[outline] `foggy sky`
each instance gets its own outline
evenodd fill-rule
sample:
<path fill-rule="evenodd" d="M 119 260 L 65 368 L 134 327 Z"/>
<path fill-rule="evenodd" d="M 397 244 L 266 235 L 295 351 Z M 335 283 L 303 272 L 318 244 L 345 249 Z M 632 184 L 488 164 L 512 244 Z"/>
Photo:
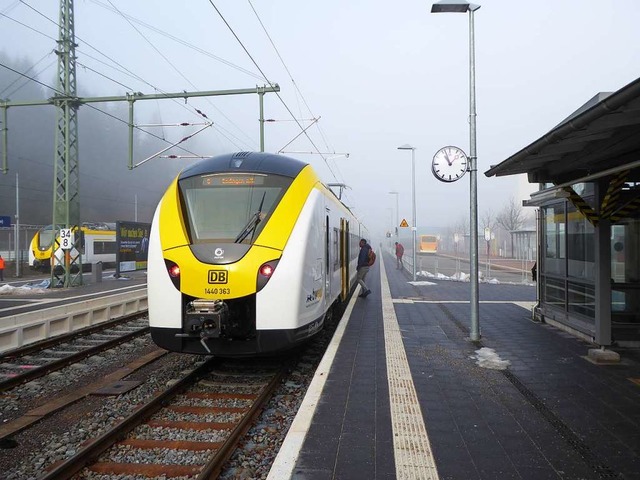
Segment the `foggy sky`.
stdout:
<path fill-rule="evenodd" d="M 469 27 L 467 14 L 430 14 L 431 3 L 411 0 L 393 3 L 376 0 L 307 2 L 289 0 L 213 1 L 233 30 L 228 29 L 210 2 L 140 2 L 110 1 L 122 13 L 114 12 L 108 1 L 75 2 L 79 89 L 86 95 L 122 95 L 133 90 L 145 93 L 251 88 L 269 81 L 280 84 L 281 94 L 265 94 L 265 118 L 277 120 L 265 124 L 265 150 L 278 152 L 316 118 L 321 120 L 284 149 L 288 152 L 322 151 L 325 155 L 296 153 L 287 154 L 312 164 L 325 182 L 344 182 L 350 186 L 343 199 L 375 234 L 392 228 L 396 201 L 389 191 L 399 191 L 399 217 L 411 221 L 411 152 L 396 149 L 407 142 L 416 148 L 416 190 L 418 226 L 421 231 L 445 227 L 469 216 L 469 175 L 454 184 L 439 183 L 429 171 L 433 155 L 442 146 L 455 145 L 469 152 Z M 636 25 L 640 12 L 638 1 L 540 0 L 533 2 L 486 0 L 475 15 L 478 179 L 478 214 L 490 210 L 497 213 L 512 195 L 523 200 L 534 187 L 521 178 L 486 178 L 482 173 L 540 137 L 600 91 L 616 91 L 640 75 L 640 34 Z M 81 158 L 83 220 L 118 209 L 118 216 L 134 211 L 133 184 L 145 190 L 144 221 L 173 175 L 191 161 L 152 160 L 135 172 L 126 171 L 126 128 L 102 114 L 81 107 L 80 148 L 90 159 Z M 258 95 L 183 100 L 136 102 L 136 123 L 200 122 L 196 107 L 216 124 L 187 143 L 189 150 L 204 155 L 259 148 Z M 0 0 L 0 15 L 2 63 L 34 68 L 38 79 L 51 85 L 56 75 L 55 42 L 58 27 L 21 2 Z M 23 205 L 44 203 L 52 187 L 53 144 L 54 116 L 52 108 L 46 113 L 10 111 L 10 124 L 24 115 L 19 133 L 11 129 L 10 161 L 20 158 Z M 26 86 L 14 93 L 5 83 L 14 79 L 0 69 L 0 98 L 50 97 L 43 87 Z M 11 205 L 14 169 L 0 180 L 0 201 L 4 209 Z M 172 142 L 192 133 L 197 128 L 155 127 L 155 132 Z M 140 158 L 168 145 L 140 134 Z M 57 22 L 58 2 L 25 2 Z M 127 120 L 125 105 L 99 106 Z M 45 34 L 38 34 L 13 19 Z"/>

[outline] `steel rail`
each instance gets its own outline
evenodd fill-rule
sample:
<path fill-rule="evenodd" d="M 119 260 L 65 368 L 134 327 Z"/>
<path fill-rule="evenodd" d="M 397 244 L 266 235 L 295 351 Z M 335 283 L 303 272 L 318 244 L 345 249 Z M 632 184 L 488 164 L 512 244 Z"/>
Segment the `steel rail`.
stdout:
<path fill-rule="evenodd" d="M 126 342 L 132 339 L 148 333 L 150 328 L 147 326 L 137 330 L 118 337 L 95 346 L 90 347 L 78 352 L 51 362 L 41 366 L 24 372 L 14 377 L 0 381 L 0 392 L 2 392 L 41 377 L 77 362 L 83 359 L 94 355 Z M 113 325 L 108 326 L 106 329 L 104 325 L 102 327 L 90 333 L 96 333 L 101 330 L 105 330 Z M 140 316 L 139 312 L 130 317 Z M 56 345 L 63 342 L 57 342 L 48 346 Z M 48 347 L 41 347 L 40 350 Z M 16 356 L 10 358 L 20 358 Z M 32 350 L 31 353 L 38 350 Z M 86 332 L 82 337 L 87 335 Z M 132 321 L 132 318 L 127 319 Z M 1 359 L 6 361 L 6 358 Z"/>
<path fill-rule="evenodd" d="M 284 374 L 284 369 L 281 369 L 261 392 L 259 396 L 237 426 L 233 430 L 224 443 L 212 458 L 210 462 L 206 464 L 201 472 L 196 478 L 196 480 L 210 480 L 218 478 L 224 464 L 231 456 L 235 450 L 239 442 L 249 429 L 261 411 L 263 407 L 271 397 L 275 389 L 279 384 Z"/>
<path fill-rule="evenodd" d="M 217 359 L 211 358 L 183 377 L 166 390 L 160 393 L 149 402 L 136 410 L 112 428 L 81 449 L 72 457 L 53 467 L 43 476 L 38 480 L 69 480 L 86 466 L 94 462 L 99 456 L 136 427 L 142 423 L 149 417 L 162 408 L 167 401 L 174 397 L 208 371 L 211 366 Z"/>

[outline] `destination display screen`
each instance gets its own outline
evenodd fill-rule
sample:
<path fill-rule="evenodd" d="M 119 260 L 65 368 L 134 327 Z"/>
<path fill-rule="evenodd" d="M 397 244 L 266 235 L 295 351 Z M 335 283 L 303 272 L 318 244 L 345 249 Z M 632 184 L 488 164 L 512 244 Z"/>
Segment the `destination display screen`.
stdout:
<path fill-rule="evenodd" d="M 263 185 L 265 181 L 265 175 L 206 175 L 201 177 L 201 187 L 230 186 L 254 186 Z"/>

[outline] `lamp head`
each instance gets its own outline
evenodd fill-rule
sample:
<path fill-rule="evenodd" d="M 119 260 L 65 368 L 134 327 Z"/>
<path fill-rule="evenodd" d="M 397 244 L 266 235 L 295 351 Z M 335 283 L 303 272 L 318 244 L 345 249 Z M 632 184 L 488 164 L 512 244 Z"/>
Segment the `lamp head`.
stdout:
<path fill-rule="evenodd" d="M 442 0 L 433 4 L 431 9 L 431 13 L 466 13 L 468 10 L 473 12 L 480 8 L 480 5 L 470 3 L 466 1 L 462 0 Z"/>
<path fill-rule="evenodd" d="M 415 147 L 412 146 L 408 144 L 405 144 L 398 147 L 397 148 L 397 149 L 404 150 L 415 150 Z"/>

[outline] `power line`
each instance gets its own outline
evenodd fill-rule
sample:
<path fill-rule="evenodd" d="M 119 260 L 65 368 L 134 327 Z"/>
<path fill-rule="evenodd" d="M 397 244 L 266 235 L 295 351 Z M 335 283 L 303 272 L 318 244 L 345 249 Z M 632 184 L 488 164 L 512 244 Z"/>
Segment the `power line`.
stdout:
<path fill-rule="evenodd" d="M 138 29 L 133 24 L 128 18 L 123 15 L 121 11 L 114 6 L 111 0 L 107 0 L 112 7 L 116 10 L 118 14 L 124 18 L 131 27 L 159 54 L 174 70 L 177 73 L 189 84 L 194 88 L 198 89 L 160 50 Z"/>
<path fill-rule="evenodd" d="M 46 34 L 45 33 L 38 30 L 33 27 L 31 27 L 3 13 L 0 13 L 0 15 L 26 28 L 45 37 L 50 39 L 55 42 L 57 39 Z M 19 3 L 23 3 L 25 2 L 19 1 Z M 30 5 L 24 4 L 28 6 Z M 47 18 L 46 15 L 45 18 Z"/>
<path fill-rule="evenodd" d="M 262 78 L 250 72 L 194 46 L 175 37 L 162 32 L 158 29 L 138 20 L 133 17 L 124 14 L 114 7 L 111 8 L 99 2 L 95 1 L 93 2 L 102 7 L 118 13 L 130 23 L 135 22 L 164 35 L 172 39 L 197 50 L 218 60 L 262 80 Z M 161 89 L 148 82 L 139 76 L 80 37 L 76 38 L 95 51 L 106 58 L 111 62 L 121 68 L 120 73 L 128 72 L 131 77 L 138 80 L 159 92 L 166 93 Z M 217 107 L 209 100 L 209 99 L 205 99 L 219 114 L 239 131 L 245 135 L 250 142 L 256 142 L 248 135 Z M 58 27 L 58 23 L 27 3 L 23 0 L 18 1 L 54 25 Z M 83 64 L 79 64 L 83 67 L 113 82 L 133 91 L 134 89 L 122 84 L 114 79 L 91 68 Z M 219 130 L 220 126 L 215 124 L 213 128 L 237 148 L 242 149 L 236 142 L 229 138 L 230 132 L 225 133 Z M 170 99 L 176 104 L 193 114 L 193 111 L 184 104 L 175 99 Z M 42 33 L 29 26 L 9 17 L 6 17 L 30 29 Z M 83 52 L 84 55 L 107 66 L 107 64 L 88 54 Z M 243 144 L 248 145 L 247 141 L 242 141 L 236 135 L 231 135 Z M 165 56 L 158 52 L 174 69 L 176 68 Z M 144 35 L 136 29 L 136 31 L 148 41 Z M 193 87 L 197 89 L 190 81 L 183 76 Z M 54 38 L 43 34 L 46 37 L 56 41 Z M 164 138 L 155 137 L 167 142 Z"/>
<path fill-rule="evenodd" d="M 82 67 L 84 69 L 92 72 L 98 75 L 119 85 L 125 88 L 129 91 L 133 91 L 133 89 L 129 86 L 122 83 L 112 78 L 107 75 L 100 72 L 80 62 L 76 62 L 78 66 Z"/>
<path fill-rule="evenodd" d="M 19 75 L 26 77 L 32 81 L 52 90 L 59 95 L 63 93 L 58 90 L 36 79 L 14 69 L 4 64 L 0 63 L 0 67 L 5 68 Z M 95 106 L 90 104 L 86 104 L 86 106 L 95 110 L 124 124 L 128 126 L 129 124 L 127 121 L 123 120 L 118 117 L 99 108 Z M 149 135 L 157 139 L 170 144 L 170 142 L 148 131 L 134 125 L 133 127 L 140 131 Z M 191 154 L 195 155 L 195 153 L 190 151 L 183 147 L 178 146 L 176 147 L 180 149 Z"/>
<path fill-rule="evenodd" d="M 141 77 L 135 74 L 101 51 L 79 37 L 75 37 L 97 52 L 126 71 L 130 73 L 131 76 L 159 91 L 162 91 L 146 81 Z M 19 0 L 19 3 L 21 3 L 57 27 L 59 27 L 58 23 L 44 14 L 34 7 L 30 5 L 23 0 Z M 133 89 L 104 74 L 92 69 L 86 65 L 80 64 L 83 67 L 109 80 L 133 91 Z M 51 39 L 57 43 L 56 39 L 38 31 L 29 26 L 9 17 L 6 17 L 14 21 Z M 186 109 L 190 112 L 193 113 L 190 109 L 186 108 L 183 104 L 174 99 L 171 99 L 177 104 Z M 89 55 L 88 54 L 89 58 L 94 58 Z"/>
<path fill-rule="evenodd" d="M 25 80 L 24 77 L 18 77 L 18 78 L 9 84 L 0 92 L 0 96 L 5 92 L 12 86 L 20 81 L 21 78 L 25 81 L 22 84 L 7 94 L 7 98 L 10 98 L 10 96 L 18 91 L 22 88 L 28 83 L 28 79 Z M 51 54 L 47 53 L 39 60 L 28 69 L 25 73 L 27 73 L 36 68 L 38 64 L 42 62 L 46 58 Z M 55 63 L 56 59 L 55 59 L 41 70 L 34 75 L 38 75 L 50 67 L 52 63 Z"/>
<path fill-rule="evenodd" d="M 266 78 L 260 76 L 251 71 L 237 65 L 214 54 L 171 34 L 134 17 L 126 14 L 122 13 L 114 7 L 112 8 L 97 0 L 90 0 L 95 4 L 113 12 L 117 12 L 125 18 L 148 29 L 198 52 L 248 75 L 260 81 L 267 81 Z"/>
<path fill-rule="evenodd" d="M 248 2 L 263 30 L 288 75 L 295 89 L 298 93 L 308 111 L 314 119 L 320 117 L 316 117 L 294 79 L 290 71 L 273 40 L 267 30 L 258 13 L 250 0 Z M 316 125 L 326 147 L 326 150 L 335 150 L 330 147 L 318 121 Z M 325 159 L 325 163 L 329 161 Z"/>
<path fill-rule="evenodd" d="M 162 92 L 162 90 L 156 87 L 122 65 L 118 62 L 102 52 L 91 44 L 80 37 L 75 38 L 79 40 L 92 49 L 112 62 L 119 67 L 128 72 L 131 77 L 136 79 L 156 90 Z M 19 0 L 19 3 L 21 3 L 57 27 L 59 27 L 58 23 L 44 14 L 34 7 L 30 5 L 23 0 Z M 57 39 L 49 36 L 29 26 L 10 17 L 6 17 L 25 27 L 35 31 L 52 40 L 57 43 Z M 92 69 L 96 73 L 101 75 L 115 83 L 121 84 L 115 80 Z M 174 99 L 173 100 L 175 103 L 185 108 L 183 104 Z M 100 61 L 89 55 L 84 53 L 83 54 L 97 61 Z M 106 66 L 105 62 L 100 62 L 102 63 Z M 132 92 L 135 89 L 131 89 Z"/>
<path fill-rule="evenodd" d="M 198 87 L 191 82 L 163 53 L 137 28 L 133 24 L 133 17 L 126 15 L 120 10 L 114 6 L 111 0 L 107 0 L 111 6 L 113 11 L 114 11 L 124 19 L 125 19 L 130 26 L 158 53 L 185 81 L 195 89 L 198 90 Z M 240 131 L 243 130 L 236 125 L 225 115 L 208 99 L 205 100 L 211 105 L 228 121 Z M 149 26 L 146 23 L 145 26 Z"/>
<path fill-rule="evenodd" d="M 243 43 L 212 0 L 208 1 L 216 11 L 224 23 L 238 42 L 252 62 L 271 86 L 273 83 L 269 81 L 266 75 Z M 284 100 L 278 92 L 275 92 L 277 96 L 285 108 L 290 113 L 291 117 L 295 119 L 297 124 L 307 138 L 316 150 L 320 152 L 320 150 L 302 126 Z M 335 180 L 337 181 L 335 174 L 324 157 L 321 153 L 320 154 Z"/>

